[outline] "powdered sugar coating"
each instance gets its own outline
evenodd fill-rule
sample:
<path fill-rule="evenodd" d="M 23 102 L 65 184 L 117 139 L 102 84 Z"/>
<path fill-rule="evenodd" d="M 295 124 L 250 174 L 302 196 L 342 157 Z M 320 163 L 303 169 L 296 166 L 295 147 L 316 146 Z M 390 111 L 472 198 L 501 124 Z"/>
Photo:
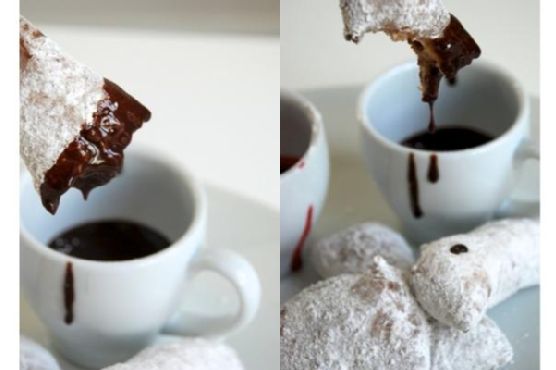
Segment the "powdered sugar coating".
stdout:
<path fill-rule="evenodd" d="M 416 298 L 424 309 L 433 317 L 443 323 L 465 331 L 470 330 L 485 316 L 486 310 L 512 295 L 520 288 L 539 284 L 539 220 L 523 219 L 507 219 L 486 224 L 467 234 L 446 237 L 422 246 L 420 257 L 412 269 L 411 279 Z M 465 249 L 458 246 L 462 244 Z"/>
<path fill-rule="evenodd" d="M 432 334 L 431 341 L 431 370 L 488 370 L 501 368 L 512 361 L 513 355 L 513 351 L 510 343 L 507 338 L 494 321 L 485 316 L 473 329 L 466 333 L 442 324 L 436 321 L 431 321 L 431 330 Z"/>
<path fill-rule="evenodd" d="M 281 332 L 280 355 L 281 369 L 285 370 L 374 369 L 429 369 L 430 361 L 429 327 L 425 314 L 416 303 L 400 271 L 390 265 L 382 258 L 376 257 L 375 262 L 369 271 L 363 274 L 347 274 L 339 275 L 318 283 L 305 289 L 282 307 L 281 314 Z"/>
<path fill-rule="evenodd" d="M 186 338 L 166 344 L 151 346 L 142 351 L 133 358 L 124 363 L 116 364 L 106 368 L 103 370 L 217 370 L 242 370 L 243 367 L 234 350 L 227 345 L 199 338 Z"/>
<path fill-rule="evenodd" d="M 56 162 L 62 152 L 79 133 L 84 123 L 92 123 L 93 113 L 97 111 L 97 101 L 107 98 L 103 88 L 104 78 L 61 51 L 55 42 L 46 37 L 25 18 L 20 17 L 20 48 L 23 47 L 30 57 L 20 67 L 20 151 L 26 166 L 32 176 L 37 190 L 44 179 L 44 175 Z"/>
<path fill-rule="evenodd" d="M 342 231 L 320 240 L 309 248 L 309 259 L 321 277 L 326 278 L 343 273 L 362 273 L 368 271 L 373 264 L 374 256 L 380 256 L 392 265 L 404 271 L 409 270 L 415 260 L 413 252 L 407 243 L 403 236 L 384 225 L 377 223 L 362 223 L 350 227 Z"/>
<path fill-rule="evenodd" d="M 21 335 L 20 342 L 20 370 L 60 370 L 59 365 L 52 355 L 44 348 L 33 341 Z"/>
<path fill-rule="evenodd" d="M 450 15 L 440 0 L 339 0 L 344 24 L 344 37 L 357 43 L 367 32 L 385 32 L 395 39 L 404 39 L 411 37 L 431 38 L 440 36 L 443 30 L 450 23 Z"/>

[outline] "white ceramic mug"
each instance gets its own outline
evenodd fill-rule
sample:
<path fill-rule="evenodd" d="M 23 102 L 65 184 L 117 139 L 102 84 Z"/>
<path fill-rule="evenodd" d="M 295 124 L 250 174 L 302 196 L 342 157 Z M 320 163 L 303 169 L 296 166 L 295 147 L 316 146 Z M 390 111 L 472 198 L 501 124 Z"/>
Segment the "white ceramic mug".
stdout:
<path fill-rule="evenodd" d="M 77 364 L 96 369 L 128 358 L 150 343 L 160 332 L 183 335 L 209 335 L 216 336 L 234 331 L 250 322 L 256 313 L 260 295 L 260 286 L 255 270 L 246 260 L 234 252 L 221 249 L 202 249 L 205 239 L 207 215 L 207 204 L 204 191 L 197 181 L 178 164 L 174 164 L 166 158 L 146 151 L 131 150 L 127 152 L 123 173 L 108 184 L 92 191 L 88 200 L 84 201 L 80 193 L 73 189 L 63 196 L 58 212 L 54 217 L 44 210 L 29 175 L 22 176 L 20 196 L 21 218 L 21 281 L 23 292 L 31 307 L 48 329 L 52 346 L 65 357 Z M 148 225 L 172 240 L 171 246 L 159 252 L 140 259 L 121 261 L 96 261 L 77 259 L 48 248 L 47 244 L 50 239 L 73 225 L 94 220 L 128 220 Z M 194 274 L 207 270 L 220 274 L 234 286 L 240 302 L 238 311 L 223 317 L 205 317 L 202 312 L 185 314 L 179 310 L 184 285 Z M 66 312 L 63 288 L 68 261 L 72 264 L 75 298 L 73 304 L 74 318 L 70 325 L 64 321 Z"/>
<path fill-rule="evenodd" d="M 515 173 L 526 159 L 539 159 L 538 149 L 531 145 L 528 139 L 530 114 L 529 101 L 519 83 L 507 73 L 495 65 L 479 61 L 459 71 L 457 84 L 453 88 L 442 82 L 438 101 L 433 105 L 437 126 L 454 125 L 469 127 L 491 135 L 495 138 L 484 145 L 469 149 L 439 152 L 413 149 L 402 146 L 400 141 L 426 129 L 429 119 L 428 105 L 421 101 L 417 64 L 411 63 L 397 66 L 379 77 L 364 90 L 360 98 L 358 111 L 365 157 L 371 173 L 386 199 L 400 218 L 407 236 L 417 243 L 426 242 L 444 235 L 464 232 L 494 217 L 504 203 L 508 201 L 514 186 Z M 411 155 L 414 159 L 414 171 L 422 216 L 418 217 L 413 211 L 409 179 Z M 437 182 L 429 181 L 427 174 L 433 153 L 437 156 L 439 178 Z M 528 208 L 538 207 L 538 201 L 534 201 Z M 519 208 L 514 201 L 514 209 Z"/>
<path fill-rule="evenodd" d="M 281 275 L 301 268 L 303 248 L 315 223 L 322 209 L 327 193 L 329 178 L 329 162 L 327 141 L 321 116 L 312 103 L 300 95 L 291 91 L 281 90 L 280 107 L 280 146 L 281 156 L 288 156 L 298 159 L 295 164 L 280 176 L 280 244 L 281 248 L 280 267 Z"/>

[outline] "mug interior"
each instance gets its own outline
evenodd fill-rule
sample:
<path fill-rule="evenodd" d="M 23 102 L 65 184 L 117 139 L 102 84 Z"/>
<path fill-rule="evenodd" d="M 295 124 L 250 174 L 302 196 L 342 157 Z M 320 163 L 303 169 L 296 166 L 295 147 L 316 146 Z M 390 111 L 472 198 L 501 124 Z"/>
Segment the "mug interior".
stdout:
<path fill-rule="evenodd" d="M 194 219 L 196 203 L 194 191 L 190 182 L 186 181 L 184 175 L 172 165 L 146 155 L 135 152 L 126 152 L 126 157 L 121 175 L 116 177 L 106 186 L 99 187 L 92 190 L 87 200 L 84 200 L 82 194 L 77 189 L 72 189 L 62 196 L 59 209 L 55 215 L 51 215 L 44 208 L 28 174 L 22 178 L 20 197 L 20 206 L 21 228 L 42 244 L 47 244 L 53 237 L 77 224 L 94 221 L 109 220 L 122 220 L 136 222 L 150 226 L 174 242 L 187 231 Z"/>
<path fill-rule="evenodd" d="M 455 86 L 449 86 L 443 77 L 438 98 L 434 105 L 434 115 L 437 127 L 446 126 L 462 126 L 472 128 L 496 138 L 502 135 L 511 128 L 519 114 L 522 103 L 522 94 L 512 79 L 497 68 L 484 63 L 475 63 L 460 70 Z M 366 124 L 371 126 L 383 137 L 397 143 L 410 136 L 426 130 L 429 120 L 429 105 L 421 100 L 420 84 L 417 65 L 407 64 L 395 68 L 379 78 L 369 87 L 363 99 L 363 112 Z"/>
<path fill-rule="evenodd" d="M 313 127 L 314 115 L 311 109 L 300 100 L 291 95 L 282 93 L 280 103 L 280 155 L 297 158 L 303 157 L 310 145 L 313 134 Z"/>

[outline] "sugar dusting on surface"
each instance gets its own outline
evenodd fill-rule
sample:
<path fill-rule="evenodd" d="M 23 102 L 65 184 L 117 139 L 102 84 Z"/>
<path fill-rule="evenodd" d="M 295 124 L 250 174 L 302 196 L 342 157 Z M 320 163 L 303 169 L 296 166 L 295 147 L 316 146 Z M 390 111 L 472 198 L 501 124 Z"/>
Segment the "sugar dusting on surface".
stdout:
<path fill-rule="evenodd" d="M 20 17 L 20 47 L 24 47 L 23 54 L 29 57 L 20 66 L 20 136 L 20 150 L 25 164 L 32 176 L 37 190 L 43 181 L 44 175 L 56 162 L 63 150 L 78 136 L 83 125 L 93 121 L 93 113 L 97 111 L 97 101 L 107 98 L 103 88 L 104 78 L 61 51 L 58 45 L 44 35 L 24 18 Z"/>
<path fill-rule="evenodd" d="M 281 335 L 280 352 L 281 369 L 289 370 L 324 369 L 429 369 L 430 361 L 429 327 L 425 314 L 416 303 L 400 271 L 389 265 L 384 259 L 377 257 L 372 268 L 366 274 L 345 274 L 336 276 L 306 288 L 282 307 L 281 316 Z"/>
<path fill-rule="evenodd" d="M 30 339 L 24 336 L 21 336 L 20 341 L 20 370 L 60 370 L 59 365 L 53 356 L 46 349 Z"/>
<path fill-rule="evenodd" d="M 485 316 L 472 330 L 466 333 L 451 327 L 445 325 L 431 319 L 432 334 L 431 343 L 431 370 L 485 370 L 498 369 L 511 362 L 513 357 L 513 350 L 509 341 L 494 321 Z"/>
<path fill-rule="evenodd" d="M 149 347 L 138 354 L 133 358 L 124 363 L 116 364 L 106 368 L 103 370 L 168 370 L 172 369 L 181 370 L 243 370 L 243 367 L 234 350 L 224 344 L 198 338 L 186 338 L 166 344 Z"/>
<path fill-rule="evenodd" d="M 450 23 L 450 15 L 440 0 L 430 0 L 426 1 L 420 0 L 339 0 L 344 24 L 344 36 L 349 40 L 358 41 L 368 32 L 385 32 L 395 39 L 405 39 L 409 37 L 431 38 L 440 36 L 444 28 Z"/>
<path fill-rule="evenodd" d="M 341 274 L 308 287 L 284 304 L 280 312 L 281 324 L 280 330 L 281 342 L 281 369 L 288 370 L 314 369 L 377 370 L 395 369 L 466 370 L 490 370 L 502 367 L 512 361 L 513 353 L 511 345 L 505 335 L 493 321 L 486 317 L 467 333 L 443 324 L 426 315 L 414 299 L 405 274 L 389 264 L 380 257 L 376 257 L 374 266 L 364 274 Z"/>
<path fill-rule="evenodd" d="M 437 320 L 465 331 L 471 329 L 485 316 L 487 309 L 509 297 L 522 288 L 539 284 L 539 220 L 525 219 L 508 219 L 488 223 L 467 234 L 446 237 L 422 246 L 420 257 L 412 269 L 412 283 L 417 300 L 426 311 Z M 457 245 L 465 245 L 467 252 L 454 254 L 451 249 Z"/>
<path fill-rule="evenodd" d="M 381 256 L 390 264 L 402 270 L 406 271 L 410 269 L 415 260 L 412 249 L 401 235 L 387 226 L 377 223 L 362 223 L 350 227 L 320 240 L 310 247 L 309 258 L 319 275 L 325 278 L 344 273 L 361 273 L 367 271 L 373 264 L 374 256 Z"/>

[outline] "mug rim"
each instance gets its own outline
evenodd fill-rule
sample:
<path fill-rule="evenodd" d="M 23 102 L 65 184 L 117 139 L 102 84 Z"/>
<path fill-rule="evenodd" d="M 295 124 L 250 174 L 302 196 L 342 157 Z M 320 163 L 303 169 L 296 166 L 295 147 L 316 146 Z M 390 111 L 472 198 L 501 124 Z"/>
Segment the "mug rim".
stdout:
<path fill-rule="evenodd" d="M 357 119 L 365 134 L 373 137 L 383 145 L 392 150 L 417 153 L 415 154 L 422 154 L 441 153 L 443 157 L 453 157 L 467 154 L 471 155 L 481 153 L 492 149 L 501 145 L 511 138 L 515 132 L 519 130 L 524 124 L 529 113 L 529 101 L 527 98 L 522 85 L 515 77 L 502 67 L 490 61 L 481 60 L 463 68 L 479 68 L 487 71 L 492 74 L 496 74 L 509 81 L 517 98 L 519 106 L 516 115 L 511 124 L 504 132 L 488 142 L 482 145 L 472 148 L 444 151 L 440 151 L 425 149 L 409 148 L 402 145 L 379 133 L 365 113 L 368 100 L 370 95 L 376 93 L 381 87 L 385 79 L 409 69 L 415 69 L 416 74 L 418 71 L 418 65 L 414 62 L 407 62 L 391 67 L 365 86 L 359 96 L 357 106 Z"/>
<path fill-rule="evenodd" d="M 197 233 L 202 231 L 203 225 L 206 219 L 207 209 L 206 193 L 200 183 L 187 167 L 180 164 L 169 156 L 159 151 L 140 146 L 128 149 L 125 154 L 133 157 L 153 159 L 161 165 L 165 166 L 175 173 L 180 180 L 181 184 L 188 188 L 193 200 L 194 209 L 191 221 L 176 240 L 167 247 L 159 251 L 137 259 L 111 261 L 101 260 L 91 260 L 74 257 L 52 249 L 38 240 L 25 226 L 20 217 L 20 238 L 26 242 L 20 243 L 20 247 L 27 245 L 38 253 L 48 258 L 64 263 L 68 262 L 94 268 L 121 268 L 140 267 L 153 264 L 176 253 L 182 247 L 193 248 L 188 243 Z M 30 183 L 33 188 L 32 179 L 28 171 L 24 169 L 20 176 L 20 198 L 24 186 Z M 200 247 L 200 242 L 192 254 Z M 20 199 L 20 214 L 21 212 L 21 197 Z"/>
<path fill-rule="evenodd" d="M 310 158 L 316 155 L 315 154 L 318 143 L 318 137 L 324 133 L 322 116 L 311 101 L 299 93 L 295 91 L 283 88 L 280 89 L 280 104 L 283 100 L 287 100 L 291 103 L 298 105 L 308 116 L 308 120 L 311 126 L 311 133 L 308 144 L 298 162 L 303 160 L 306 164 Z M 281 184 L 286 181 L 299 171 L 298 167 L 294 165 L 285 172 L 279 175 Z"/>

